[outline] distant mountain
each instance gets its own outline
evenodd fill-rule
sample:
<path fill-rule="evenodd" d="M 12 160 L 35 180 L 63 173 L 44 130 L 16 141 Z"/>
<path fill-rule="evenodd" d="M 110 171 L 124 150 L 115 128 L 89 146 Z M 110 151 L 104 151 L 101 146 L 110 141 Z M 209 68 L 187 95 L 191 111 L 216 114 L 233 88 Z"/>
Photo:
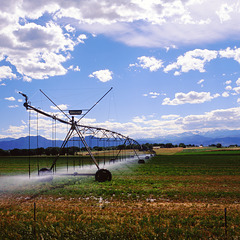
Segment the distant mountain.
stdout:
<path fill-rule="evenodd" d="M 166 144 L 167 143 L 178 144 L 182 143 L 186 144 L 191 144 L 207 146 L 213 144 L 221 143 L 223 146 L 236 145 L 240 145 L 240 130 L 229 131 L 231 130 L 225 130 L 223 131 L 215 131 L 204 133 L 191 133 L 187 132 L 180 134 L 173 135 L 169 135 L 164 137 L 153 138 L 141 139 L 136 139 L 140 144 L 151 143 L 162 143 Z M 21 149 L 29 149 L 29 137 L 21 137 L 23 138 L 16 139 L 8 138 L 0 139 L 0 149 L 7 150 L 16 148 Z M 42 147 L 44 148 L 56 146 L 59 147 L 61 146 L 63 141 L 60 140 L 54 141 L 47 139 L 41 136 L 30 136 L 30 148 L 37 148 L 37 140 L 38 142 L 38 148 Z M 111 146 L 115 146 L 116 143 L 112 141 L 104 141 L 97 138 L 88 135 L 85 139 L 87 143 L 90 147 L 99 146 L 106 147 Z M 83 147 L 83 143 L 78 142 L 79 138 L 74 138 L 69 141 L 67 146 L 72 146 Z"/>
<path fill-rule="evenodd" d="M 0 148 L 4 150 L 8 150 L 16 148 L 21 149 L 28 149 L 29 147 L 29 137 L 22 137 L 18 139 L 9 140 L 7 141 L 3 139 L 2 139 L 3 141 L 0 140 Z M 30 148 L 37 148 L 37 144 L 40 149 L 42 147 L 45 148 L 54 146 L 55 143 L 51 140 L 49 140 L 43 137 L 39 136 L 31 136 L 30 139 L 31 139 L 30 144 Z M 60 147 L 62 143 L 63 142 L 58 140 L 57 142 L 56 140 L 56 146 Z M 38 141 L 38 145 L 37 143 Z"/>
<path fill-rule="evenodd" d="M 223 146 L 236 145 L 234 144 L 240 145 L 240 131 L 236 130 L 232 131 L 228 130 L 223 130 L 225 131 L 218 131 L 203 133 L 185 133 L 174 135 L 170 135 L 163 137 L 155 138 L 141 139 L 137 141 L 142 144 L 147 142 L 150 143 L 165 143 L 163 144 L 169 143 L 178 144 L 183 143 L 187 145 L 187 144 L 191 144 L 207 146 L 213 144 L 221 143 Z"/>
<path fill-rule="evenodd" d="M 6 150 L 10 150 L 15 148 L 20 149 L 29 149 L 29 137 L 22 137 L 18 139 L 7 140 L 3 139 L 0 139 L 0 149 Z M 57 140 L 56 142 L 52 140 L 47 139 L 41 136 L 31 136 L 30 139 L 30 148 L 32 149 L 39 148 L 44 148 L 57 146 L 55 147 L 61 147 L 61 146 L 63 142 L 62 140 Z M 115 144 L 112 140 L 106 141 L 100 140 L 97 138 L 91 136 L 87 136 L 85 139 L 88 145 L 88 146 L 92 147 L 97 146 L 104 146 L 109 147 L 107 146 L 112 146 Z M 75 137 L 71 139 L 70 139 L 67 144 L 68 147 L 74 146 L 79 147 L 84 147 L 82 141 L 80 144 L 79 138 Z"/>
<path fill-rule="evenodd" d="M 2 138 L 1 140 L 0 138 L 0 142 L 4 141 L 8 141 L 15 140 L 14 138 Z"/>

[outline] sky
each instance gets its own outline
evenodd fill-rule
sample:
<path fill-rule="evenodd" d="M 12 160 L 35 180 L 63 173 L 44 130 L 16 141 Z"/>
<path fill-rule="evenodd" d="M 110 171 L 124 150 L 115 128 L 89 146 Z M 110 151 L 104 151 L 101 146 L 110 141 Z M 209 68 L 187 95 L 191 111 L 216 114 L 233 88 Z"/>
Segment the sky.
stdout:
<path fill-rule="evenodd" d="M 136 139 L 145 138 L 153 138 L 175 134 L 188 133 L 200 134 L 220 130 L 240 130 L 240 2 L 236 0 L 181 0 L 90 0 L 86 1 L 76 0 L 41 0 L 37 1 L 25 0 L 0 1 L 0 103 L 1 117 L 0 138 L 17 138 L 37 134 L 51 139 L 55 126 L 57 138 L 62 140 L 68 127 L 33 112 L 28 112 L 23 106 L 24 100 L 19 91 L 27 95 L 30 104 L 35 107 L 64 119 L 66 118 L 49 99 L 44 96 L 43 92 L 57 105 L 63 110 L 76 109 L 89 109 L 112 87 L 113 89 L 78 123 L 86 125 L 106 128 Z"/>

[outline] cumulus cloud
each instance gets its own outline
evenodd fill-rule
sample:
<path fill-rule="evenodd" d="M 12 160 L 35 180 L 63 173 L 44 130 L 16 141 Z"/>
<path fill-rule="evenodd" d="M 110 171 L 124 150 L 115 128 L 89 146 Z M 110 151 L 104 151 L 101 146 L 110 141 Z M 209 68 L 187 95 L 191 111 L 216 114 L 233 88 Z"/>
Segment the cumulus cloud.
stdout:
<path fill-rule="evenodd" d="M 103 34 L 116 40 L 132 46 L 159 47 L 168 48 L 177 45 L 210 42 L 236 36 L 239 37 L 240 27 L 238 23 L 240 19 L 238 4 L 232 0 L 228 2 L 215 0 L 210 2 L 206 0 L 196 1 L 181 1 L 177 0 L 169 1 L 114 1 L 102 0 L 97 2 L 94 0 L 82 1 L 77 4 L 72 0 L 67 2 L 54 0 L 36 2 L 28 0 L 18 1 L 1 2 L 0 17 L 0 62 L 4 59 L 15 67 L 18 74 L 24 76 L 24 81 L 32 79 L 44 79 L 54 76 L 67 74 L 67 70 L 63 65 L 71 56 L 71 52 L 79 43 L 83 43 L 87 38 L 86 34 L 76 34 L 82 30 L 88 32 L 92 35 Z M 176 69 L 175 75 L 192 70 L 205 71 L 204 64 L 215 58 L 216 52 L 208 50 L 196 50 L 179 57 L 175 63 L 170 64 L 165 68 L 166 72 Z M 152 57 L 141 56 L 136 66 L 156 71 L 163 66 L 162 61 Z M 225 49 L 220 52 L 221 57 L 230 57 L 239 62 L 239 49 Z M 61 25 L 63 18 L 66 25 Z M 8 76 L 15 78 L 14 74 Z M 47 16 L 46 21 L 43 16 Z"/>
<path fill-rule="evenodd" d="M 240 63 L 240 48 L 234 47 L 236 48 L 232 49 L 229 47 L 224 50 L 220 50 L 219 53 L 220 57 L 225 58 L 232 58 L 239 63 Z"/>
<path fill-rule="evenodd" d="M 5 79 L 9 78 L 7 79 L 12 79 L 17 78 L 16 74 L 13 73 L 11 68 L 8 66 L 1 66 L 0 69 L 0 79 L 3 80 L 1 79 Z"/>
<path fill-rule="evenodd" d="M 110 129 L 114 131 L 119 132 L 127 136 L 138 139 L 143 138 L 151 138 L 173 134 L 178 134 L 178 133 L 199 131 L 204 132 L 218 130 L 239 130 L 240 106 L 235 108 L 223 109 L 218 109 L 201 114 L 189 115 L 182 117 L 179 115 L 171 114 L 162 116 L 158 119 L 152 119 L 152 117 L 143 115 L 134 117 L 131 122 L 125 122 L 125 123 L 105 121 L 106 122 L 96 122 L 96 119 L 83 119 L 82 124 Z M 42 136 L 49 138 L 51 138 L 51 132 L 52 120 L 43 116 L 39 116 L 38 123 L 35 117 L 32 115 L 31 125 L 32 131 L 38 129 Z M 21 126 L 10 126 L 5 132 L 8 134 L 2 137 L 10 136 L 15 137 L 24 136 L 28 135 L 28 128 L 27 124 L 23 122 Z M 66 126 L 57 122 L 58 136 L 62 133 L 64 137 L 66 133 Z M 238 98 L 238 104 L 240 101 Z"/>
<path fill-rule="evenodd" d="M 106 82 L 112 80 L 112 78 L 113 72 L 108 69 L 104 69 L 106 70 L 102 70 L 96 71 L 89 75 L 90 78 L 96 78 L 100 80 L 102 82 Z"/>
<path fill-rule="evenodd" d="M 132 46 L 163 47 L 182 44 L 210 42 L 225 39 L 229 36 L 239 36 L 239 25 L 238 27 L 239 16 L 238 11 L 239 9 L 238 2 L 231 0 L 227 2 L 222 0 L 215 0 L 210 2 L 206 0 L 196 1 L 181 1 L 177 0 L 169 1 L 133 1 L 129 2 L 123 1 L 111 1 L 103 0 L 98 2 L 91 0 L 89 1 L 84 1 L 76 5 L 74 1 L 69 1 L 67 5 L 63 2 L 59 2 L 59 10 L 55 16 L 58 19 L 66 17 L 74 20 L 79 23 L 77 27 L 86 31 L 96 34 L 104 34 Z"/>
<path fill-rule="evenodd" d="M 8 97 L 4 99 L 10 101 L 14 101 L 17 100 L 13 97 Z"/>
<path fill-rule="evenodd" d="M 150 98 L 157 98 L 160 94 L 156 92 L 151 92 L 148 94 L 152 97 Z"/>
<path fill-rule="evenodd" d="M 11 134 L 22 133 L 27 127 L 27 125 L 18 126 L 14 126 L 10 125 L 8 130 L 6 130 L 6 132 Z M 13 136 L 15 135 L 10 135 Z"/>
<path fill-rule="evenodd" d="M 175 98 L 171 100 L 169 99 L 171 98 L 165 98 L 162 103 L 162 105 L 180 105 L 188 103 L 191 104 L 198 104 L 203 103 L 207 101 L 211 101 L 211 100 L 220 96 L 221 95 L 217 94 L 211 95 L 210 92 L 198 92 L 192 91 L 188 93 L 185 93 L 187 94 L 181 92 L 175 94 Z"/>
<path fill-rule="evenodd" d="M 226 3 L 221 5 L 219 10 L 216 11 L 216 13 L 219 17 L 220 21 L 223 22 L 227 21 L 231 19 L 231 14 L 234 10 L 234 5 L 230 5 Z"/>
<path fill-rule="evenodd" d="M 75 71 L 80 71 L 80 70 L 79 66 L 75 66 L 75 67 L 72 65 L 67 69 Z"/>
<path fill-rule="evenodd" d="M 183 118 L 178 119 L 177 121 L 182 127 L 183 131 L 186 130 L 192 130 L 201 129 L 201 131 L 217 130 L 226 129 L 232 130 L 235 129 L 240 129 L 239 126 L 240 108 L 230 108 L 228 109 L 220 109 L 214 110 L 210 112 L 207 112 L 201 115 L 189 115 Z"/>
<path fill-rule="evenodd" d="M 202 79 L 198 81 L 197 84 L 201 84 L 206 80 Z"/>
<path fill-rule="evenodd" d="M 16 108 L 20 106 L 18 105 L 11 105 L 7 107 L 11 108 Z"/>
<path fill-rule="evenodd" d="M 7 61 L 16 67 L 18 73 L 25 76 L 29 78 L 42 79 L 47 78 L 51 76 L 62 75 L 66 74 L 67 70 L 61 64 L 68 59 L 68 55 L 59 52 L 62 51 L 72 50 L 75 44 L 72 40 L 65 37 L 60 27 L 55 24 L 51 23 L 45 26 L 41 26 L 31 23 L 25 25 L 20 27 L 17 31 L 13 31 L 9 37 L 12 37 L 16 41 L 13 45 L 8 48 L 0 46 L 0 50 L 7 56 Z"/>
<path fill-rule="evenodd" d="M 153 57 L 142 56 L 137 58 L 139 62 L 139 63 L 132 64 L 128 65 L 131 67 L 135 66 L 136 67 L 140 67 L 144 69 L 149 69 L 149 71 L 154 72 L 152 71 L 156 71 L 160 68 L 163 67 L 163 61 L 161 60 L 159 60 L 154 57 Z"/>
<path fill-rule="evenodd" d="M 63 65 L 70 57 L 70 52 L 74 50 L 74 47 L 85 39 L 83 35 L 76 38 L 74 34 L 65 34 L 65 30 L 71 33 L 74 29 L 68 24 L 64 29 L 64 27 L 55 22 L 53 18 L 47 22 L 41 20 L 40 23 L 33 21 L 41 17 L 46 13 L 52 13 L 58 9 L 57 3 L 41 3 L 35 4 L 28 1 L 8 1 L 8 7 L 1 7 L 0 12 L 1 19 L 0 38 L 0 61 L 4 59 L 9 63 L 14 66 L 18 74 L 22 77 L 24 81 L 31 82 L 31 79 L 43 79 L 51 77 L 49 76 L 63 75 L 67 73 L 67 71 Z M 1 74 L 5 73 L 5 77 L 16 78 L 16 75 L 12 73 L 9 67 L 5 66 L 1 68 Z"/>
<path fill-rule="evenodd" d="M 68 105 L 66 104 L 61 104 L 57 106 L 62 110 L 67 110 L 68 109 Z M 55 106 L 50 106 L 50 108 L 54 110 L 58 110 L 59 109 Z"/>
<path fill-rule="evenodd" d="M 238 87 L 233 88 L 234 91 L 238 94 L 240 94 L 240 86 Z"/>
<path fill-rule="evenodd" d="M 23 76 L 23 81 L 26 82 L 32 82 L 32 78 L 31 78 L 27 76 Z"/>
<path fill-rule="evenodd" d="M 238 80 L 236 82 L 237 86 L 240 86 L 240 78 L 238 78 Z"/>
<path fill-rule="evenodd" d="M 154 99 L 155 98 L 156 98 L 161 95 L 165 96 L 167 94 L 163 93 L 154 92 L 151 92 L 143 94 L 144 97 L 149 97 Z"/>
<path fill-rule="evenodd" d="M 65 27 L 65 29 L 69 32 L 74 32 L 75 30 L 76 29 L 69 24 L 68 23 Z"/>
<path fill-rule="evenodd" d="M 223 92 L 222 95 L 222 97 L 229 97 L 229 93 L 227 92 Z"/>
<path fill-rule="evenodd" d="M 232 90 L 232 87 L 229 85 L 224 88 L 228 91 Z"/>
<path fill-rule="evenodd" d="M 129 2 L 124 0 L 118 1 L 112 1 L 102 0 L 97 2 L 93 0 L 79 2 L 77 5 L 75 1 L 66 2 L 54 0 L 48 1 L 33 2 L 28 0 L 22 1 L 14 1 L 8 2 L 8 7 L 1 7 L 1 25 L 13 28 L 13 24 L 18 23 L 24 24 L 30 19 L 37 19 L 47 13 L 51 16 L 53 16 L 51 20 L 57 22 L 63 18 L 69 21 L 63 28 L 70 34 L 77 29 L 81 29 L 92 34 L 104 34 L 129 45 L 137 46 L 158 47 L 168 47 L 181 44 L 194 43 L 211 42 L 224 39 L 230 36 L 239 36 L 239 27 L 237 23 L 239 22 L 239 8 L 237 2 L 231 0 L 227 2 L 220 0 L 215 0 L 210 2 L 206 0 L 196 1 L 181 1 L 177 0 L 169 1 L 133 1 Z M 4 44 L 9 44 L 6 40 Z"/>
<path fill-rule="evenodd" d="M 203 49 L 197 49 L 190 51 L 185 53 L 185 54 L 178 57 L 176 62 L 172 63 L 168 65 L 164 68 L 164 72 L 168 72 L 175 69 L 179 69 L 182 72 L 188 72 L 191 70 L 197 70 L 200 72 L 205 72 L 205 71 L 204 67 L 206 63 L 216 58 L 217 58 L 218 51 Z"/>
<path fill-rule="evenodd" d="M 77 38 L 78 42 L 80 43 L 84 43 L 84 40 L 88 39 L 86 38 L 88 37 L 84 34 L 80 34 Z"/>
<path fill-rule="evenodd" d="M 171 120 L 176 119 L 180 117 L 180 115 L 171 114 L 169 115 L 162 115 L 161 118 L 165 120 Z"/>
<path fill-rule="evenodd" d="M 227 85 L 231 84 L 233 82 L 230 80 L 228 80 L 224 83 Z M 240 82 L 239 81 L 239 83 L 240 83 Z"/>

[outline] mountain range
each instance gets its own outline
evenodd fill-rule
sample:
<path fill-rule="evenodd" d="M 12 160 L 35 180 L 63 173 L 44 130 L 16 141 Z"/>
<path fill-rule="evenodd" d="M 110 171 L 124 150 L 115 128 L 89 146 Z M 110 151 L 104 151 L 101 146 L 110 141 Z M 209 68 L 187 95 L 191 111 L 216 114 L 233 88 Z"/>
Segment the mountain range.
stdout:
<path fill-rule="evenodd" d="M 226 130 L 224 131 L 216 131 L 204 133 L 197 132 L 193 133 L 186 132 L 181 134 L 164 136 L 165 137 L 152 138 L 140 139 L 136 139 L 140 144 L 151 143 L 149 144 L 158 143 L 162 143 L 166 144 L 167 143 L 178 144 L 183 143 L 187 145 L 190 144 L 208 146 L 212 144 L 216 144 L 220 143 L 223 146 L 236 145 L 240 145 L 240 130 Z M 17 139 L 11 138 L 6 138 L 0 139 L 0 149 L 6 150 L 10 150 L 15 148 L 22 149 L 29 149 L 29 137 L 22 137 Z M 41 136 L 31 136 L 30 147 L 31 148 L 43 147 L 44 148 L 56 146 L 57 147 L 61 147 L 63 140 L 57 140 L 55 141 L 47 139 Z M 105 141 L 101 141 L 97 138 L 88 136 L 85 139 L 87 143 L 90 147 L 99 146 L 106 146 L 104 142 Z M 79 141 L 69 141 L 67 146 L 77 146 L 83 147 L 82 142 L 79 146 Z M 76 138 L 71 140 L 77 140 Z M 114 145 L 114 143 L 111 144 Z"/>
<path fill-rule="evenodd" d="M 218 130 L 217 131 L 205 132 L 206 133 L 194 132 L 196 133 L 189 132 L 181 133 L 183 134 L 170 135 L 157 138 L 146 139 L 142 139 L 138 140 L 141 144 L 146 142 L 151 143 L 162 143 L 166 144 L 167 143 L 178 144 L 183 143 L 187 145 L 191 144 L 198 145 L 208 146 L 212 144 L 216 144 L 220 143 L 223 146 L 236 145 L 240 145 L 240 130 L 226 130 L 222 131 Z"/>

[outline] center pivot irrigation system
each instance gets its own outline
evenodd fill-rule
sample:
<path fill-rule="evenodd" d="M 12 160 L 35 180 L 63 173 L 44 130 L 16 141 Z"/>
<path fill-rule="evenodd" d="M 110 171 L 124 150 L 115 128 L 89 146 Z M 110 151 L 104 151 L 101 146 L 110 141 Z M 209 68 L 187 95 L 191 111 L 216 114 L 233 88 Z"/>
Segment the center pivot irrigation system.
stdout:
<path fill-rule="evenodd" d="M 26 94 L 19 92 L 25 99 L 23 106 L 28 110 L 32 110 L 45 116 L 51 118 L 56 121 L 56 120 L 64 124 L 71 125 L 62 144 L 59 152 L 54 159 L 50 168 L 41 168 L 38 172 L 39 176 L 49 175 L 53 175 L 54 169 L 56 172 L 56 164 L 59 157 L 62 151 L 70 139 L 76 134 L 79 138 L 83 144 L 89 155 L 92 161 L 96 166 L 98 170 L 95 174 L 95 180 L 101 182 L 107 181 L 111 181 L 112 175 L 110 171 L 106 169 L 100 168 L 99 164 L 95 158 L 90 146 L 89 148 L 85 138 L 85 134 L 90 134 L 91 136 L 95 136 L 99 139 L 103 139 L 108 140 L 112 139 L 116 140 L 123 142 L 124 140 L 124 145 L 128 144 L 131 146 L 136 145 L 139 149 L 141 148 L 140 144 L 136 141 L 117 132 L 102 128 L 83 125 L 78 122 L 82 119 L 103 99 L 112 89 L 112 88 L 106 92 L 91 108 L 87 110 L 68 110 L 69 115 L 67 114 L 57 105 L 41 90 L 39 91 L 43 94 L 56 106 L 58 110 L 62 112 L 69 120 L 64 120 L 59 118 L 55 115 L 50 114 L 31 105 Z M 134 147 L 132 147 L 134 154 L 137 156 L 139 164 L 140 163 L 145 160 L 140 159 Z M 115 159 L 120 155 L 121 149 L 116 153 Z M 74 115 L 80 115 L 79 119 L 75 121 Z M 81 113 L 84 111 L 86 112 L 83 114 Z"/>

